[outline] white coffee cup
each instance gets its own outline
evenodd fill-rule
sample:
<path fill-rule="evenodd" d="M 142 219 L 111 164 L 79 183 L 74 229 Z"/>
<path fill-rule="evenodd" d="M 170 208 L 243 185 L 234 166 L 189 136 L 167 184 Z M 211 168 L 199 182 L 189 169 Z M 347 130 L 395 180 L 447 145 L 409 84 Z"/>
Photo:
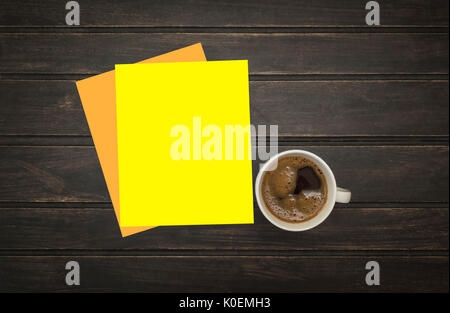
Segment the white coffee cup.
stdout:
<path fill-rule="evenodd" d="M 310 229 L 320 224 L 326 219 L 333 209 L 336 202 L 341 203 L 349 203 L 351 198 L 351 191 L 337 187 L 333 173 L 327 164 L 319 157 L 313 153 L 302 150 L 288 150 L 274 156 L 262 166 L 257 176 L 255 184 L 255 190 L 257 202 L 260 209 L 264 216 L 273 224 L 282 229 L 290 231 L 302 231 Z M 279 158 L 284 157 L 285 156 L 299 156 L 304 157 L 310 160 L 318 166 L 322 172 L 325 178 L 327 186 L 327 199 L 325 204 L 316 216 L 304 222 L 294 223 L 285 222 L 271 213 L 263 201 L 261 193 L 261 180 L 265 172 L 271 170 L 275 169 Z"/>

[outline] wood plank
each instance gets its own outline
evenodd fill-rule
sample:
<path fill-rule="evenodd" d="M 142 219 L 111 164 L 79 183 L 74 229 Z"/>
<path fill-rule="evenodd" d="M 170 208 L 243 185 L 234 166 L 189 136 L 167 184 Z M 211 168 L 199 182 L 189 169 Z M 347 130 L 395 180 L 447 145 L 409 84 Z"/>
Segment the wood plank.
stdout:
<path fill-rule="evenodd" d="M 281 146 L 278 150 L 303 149 L 318 154 L 326 161 L 334 172 L 338 184 L 353 191 L 353 202 L 448 202 L 448 146 L 285 146 Z M 94 147 L 38 147 L 0 147 L 0 201 L 42 201 L 46 202 L 109 201 L 107 191 Z M 258 162 L 253 161 L 253 175 L 255 179 L 259 167 Z"/>
<path fill-rule="evenodd" d="M 348 81 L 338 82 L 334 81 L 312 82 L 255 82 L 250 85 L 252 110 L 252 124 L 274 124 L 279 125 L 279 133 L 283 136 L 350 136 L 361 135 L 365 136 L 380 135 L 448 135 L 448 82 L 380 81 Z"/>
<path fill-rule="evenodd" d="M 289 0 L 267 1 L 248 0 L 244 2 L 237 0 L 206 2 L 198 0 L 191 1 L 173 0 L 164 0 L 150 1 L 141 0 L 127 1 L 85 0 L 80 4 L 81 10 L 81 26 L 167 26 L 216 27 L 228 26 L 237 27 L 271 27 L 275 26 L 288 27 L 333 26 L 366 26 L 365 21 L 365 3 L 357 0 L 346 0 L 337 2 L 330 0 L 315 1 L 313 5 L 307 0 L 295 1 Z M 432 1 L 408 0 L 400 0 L 381 3 L 381 26 L 448 26 L 448 2 L 444 0 Z M 60 26 L 65 25 L 65 3 L 55 0 L 49 0 L 36 2 L 31 0 L 21 1 L 20 10 L 14 0 L 3 0 L 0 4 L 0 26 Z"/>
<path fill-rule="evenodd" d="M 0 93 L 2 96 L 2 104 L 0 107 L 0 134 L 5 135 L 90 135 L 89 129 L 84 114 L 80 99 L 76 88 L 75 81 L 0 81 Z"/>
<path fill-rule="evenodd" d="M 374 136 L 411 136 L 448 135 L 449 97 L 447 81 L 266 81 L 254 81 L 250 83 L 251 120 L 254 125 L 265 124 L 278 124 L 280 136 L 347 136 L 351 135 Z M 0 135 L 90 135 L 74 81 L 54 81 L 13 80 L 0 82 L 0 92 L 3 104 L 0 108 Z"/>
<path fill-rule="evenodd" d="M 69 201 L 109 201 L 109 197 L 94 147 L 73 147 L 65 148 L 39 147 L 0 147 L 0 201 L 48 201 L 52 202 Z"/>
<path fill-rule="evenodd" d="M 307 251 L 328 250 L 341 251 L 364 250 L 375 250 L 392 251 L 397 250 L 448 251 L 449 208 L 345 208 L 341 206 L 336 208 L 323 224 L 312 230 L 301 233 L 282 231 L 270 224 L 256 207 L 255 212 L 255 225 L 232 225 L 161 227 L 126 238 L 121 237 L 113 210 L 104 208 L 0 208 L 0 232 L 9 235 L 0 237 L 0 247 L 7 250 L 20 249 L 86 249 L 93 250 L 128 249 L 166 251 L 182 250 L 191 251 L 202 250 L 251 251 Z"/>
<path fill-rule="evenodd" d="M 84 257 L 76 256 L 54 257 L 0 257 L 0 291 L 43 291 L 135 292 L 301 292 L 345 291 L 350 292 L 358 291 L 363 292 L 448 292 L 448 256 L 416 257 L 395 257 L 379 256 L 375 255 L 366 257 L 289 257 L 267 256 L 248 257 L 230 256 L 205 257 L 199 256 L 183 257 L 143 256 L 121 257 Z M 365 282 L 365 263 L 375 259 L 380 265 L 380 286 L 367 286 Z M 65 263 L 74 259 L 80 263 L 80 286 L 66 286 L 65 281 L 66 272 Z"/>
<path fill-rule="evenodd" d="M 250 74 L 448 74 L 448 33 L 418 33 L 398 34 L 363 33 L 341 34 L 337 33 L 295 34 L 247 34 L 237 33 L 193 34 L 171 33 L 167 34 L 155 33 L 35 33 L 15 34 L 1 33 L 0 38 L 0 73 L 58 73 L 91 74 L 103 72 L 112 69 L 115 64 L 136 62 L 159 54 L 199 42 L 203 44 L 208 60 L 222 60 L 249 59 Z"/>

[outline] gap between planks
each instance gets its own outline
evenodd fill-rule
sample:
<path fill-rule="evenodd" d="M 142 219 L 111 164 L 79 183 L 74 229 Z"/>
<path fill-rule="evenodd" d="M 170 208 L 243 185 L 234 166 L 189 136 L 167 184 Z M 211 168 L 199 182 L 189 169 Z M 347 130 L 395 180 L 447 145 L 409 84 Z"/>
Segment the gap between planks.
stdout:
<path fill-rule="evenodd" d="M 300 146 L 304 145 L 313 146 L 403 146 L 422 146 L 445 147 L 449 146 L 449 136 L 445 135 L 415 136 L 417 135 L 405 136 L 351 136 L 278 136 L 278 146 Z M 27 147 L 25 146 L 42 147 L 50 146 L 73 147 L 94 147 L 92 137 L 88 135 L 51 135 L 0 135 L 0 147 L 16 146 Z M 269 136 L 265 142 L 271 142 Z"/>
<path fill-rule="evenodd" d="M 397 74 L 393 73 L 379 74 L 360 73 L 352 74 L 330 74 L 325 73 L 321 74 L 249 74 L 249 82 L 260 81 L 268 82 L 291 81 L 307 82 L 312 81 L 407 81 L 438 82 L 448 82 L 448 74 L 413 74 Z M 101 73 L 0 73 L 0 80 L 4 81 L 29 80 L 41 80 L 76 81 L 100 74 Z"/>
<path fill-rule="evenodd" d="M 267 257 L 366 257 L 376 256 L 401 257 L 421 257 L 425 256 L 436 257 L 449 257 L 448 250 L 341 250 L 275 250 L 256 250 L 206 249 L 161 249 L 149 250 L 127 249 L 0 249 L 0 257 L 19 256 L 28 256 L 32 257 L 41 256 L 89 256 L 100 257 L 104 256 L 119 257 L 139 257 L 143 256 L 154 257 L 176 256 L 183 257 L 195 257 L 199 256 L 210 257 L 250 257 L 254 256 Z"/>
<path fill-rule="evenodd" d="M 0 33 L 250 33 L 276 34 L 293 33 L 298 33 L 302 34 L 307 33 L 448 33 L 448 25 L 438 26 L 411 26 L 407 25 L 401 26 L 392 26 L 386 25 L 374 27 L 357 25 L 353 26 L 304 26 L 300 27 L 290 26 L 278 26 L 274 27 L 258 26 L 234 26 L 214 27 L 192 26 L 168 26 L 164 27 L 154 26 L 124 26 L 106 25 L 98 26 L 88 25 L 84 26 L 70 27 L 63 25 L 58 26 L 52 25 L 44 26 L 0 26 Z"/>
<path fill-rule="evenodd" d="M 112 203 L 107 201 L 103 202 L 43 202 L 37 201 L 33 202 L 13 201 L 0 201 L 0 209 L 31 209 L 38 208 L 47 209 L 51 208 L 72 210 L 70 209 L 103 209 L 112 210 Z M 409 208 L 414 209 L 414 208 L 418 209 L 435 208 L 449 210 L 449 202 L 351 202 L 346 204 L 342 204 L 336 203 L 335 208 L 340 210 L 349 209 L 353 210 L 356 209 L 402 209 Z"/>

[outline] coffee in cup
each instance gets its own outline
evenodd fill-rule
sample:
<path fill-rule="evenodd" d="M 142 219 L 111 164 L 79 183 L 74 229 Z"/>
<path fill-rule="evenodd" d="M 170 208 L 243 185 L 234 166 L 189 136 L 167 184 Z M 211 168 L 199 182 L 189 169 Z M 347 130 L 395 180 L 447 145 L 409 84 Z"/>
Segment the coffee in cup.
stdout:
<path fill-rule="evenodd" d="M 328 165 L 318 156 L 310 152 L 302 150 L 290 150 L 278 154 L 274 156 L 262 166 L 256 178 L 255 187 L 256 198 L 259 207 L 264 216 L 273 224 L 282 229 L 292 231 L 303 231 L 315 227 L 324 221 L 332 211 L 336 202 L 345 203 L 350 202 L 351 191 L 337 187 L 334 175 Z"/>
<path fill-rule="evenodd" d="M 276 170 L 265 172 L 262 179 L 261 193 L 263 201 L 271 213 L 282 220 L 291 223 L 300 223 L 309 220 L 318 214 L 326 202 L 327 198 L 327 187 L 326 180 L 321 170 L 314 162 L 309 159 L 299 155 L 292 155 L 279 158 Z"/>

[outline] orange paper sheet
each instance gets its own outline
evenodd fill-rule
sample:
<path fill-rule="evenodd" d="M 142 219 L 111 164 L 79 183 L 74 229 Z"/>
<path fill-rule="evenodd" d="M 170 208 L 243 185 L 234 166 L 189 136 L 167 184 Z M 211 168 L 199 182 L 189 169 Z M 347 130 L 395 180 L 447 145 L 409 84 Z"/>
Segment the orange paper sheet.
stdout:
<path fill-rule="evenodd" d="M 118 156 L 117 135 L 116 112 L 115 70 L 107 72 L 76 82 L 77 87 L 86 117 L 99 159 L 103 172 L 110 196 L 118 222 L 120 221 L 119 186 L 118 169 Z M 195 62 L 206 61 L 202 45 L 199 43 L 139 62 L 137 63 L 152 63 Z M 155 227 L 121 227 L 119 223 L 120 230 L 123 237 L 131 235 Z"/>

